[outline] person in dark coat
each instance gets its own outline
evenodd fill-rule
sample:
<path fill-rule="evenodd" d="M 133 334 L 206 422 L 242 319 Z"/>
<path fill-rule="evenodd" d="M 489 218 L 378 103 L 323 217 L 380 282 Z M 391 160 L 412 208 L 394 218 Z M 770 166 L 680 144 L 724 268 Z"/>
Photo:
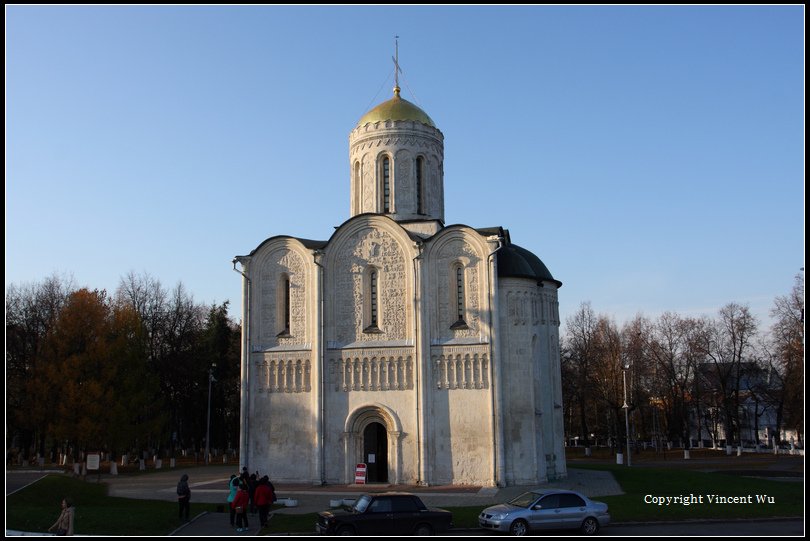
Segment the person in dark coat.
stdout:
<path fill-rule="evenodd" d="M 179 516 L 180 520 L 189 521 L 190 507 L 190 500 L 191 492 L 188 483 L 189 478 L 187 474 L 183 474 L 177 486 L 177 495 L 179 507 Z"/>
<path fill-rule="evenodd" d="M 250 475 L 248 482 L 248 489 L 250 502 L 249 507 L 251 514 L 256 514 L 257 508 L 255 497 L 255 491 L 258 484 L 258 478 L 255 473 Z"/>

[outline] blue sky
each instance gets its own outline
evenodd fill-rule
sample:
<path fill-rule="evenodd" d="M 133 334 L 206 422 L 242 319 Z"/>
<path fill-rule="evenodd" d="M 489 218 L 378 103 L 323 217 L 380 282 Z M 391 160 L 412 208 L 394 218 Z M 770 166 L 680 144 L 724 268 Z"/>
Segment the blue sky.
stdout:
<path fill-rule="evenodd" d="M 6 6 L 6 285 L 37 282 L 54 273 L 72 275 L 78 285 L 113 291 L 126 273 L 147 273 L 171 288 L 181 281 L 200 303 L 231 301 L 231 315 L 241 314 L 241 279 L 230 262 L 278 233 L 324 240 L 349 216 L 348 133 L 367 110 L 391 96 L 394 34 L 399 35 L 403 96 L 425 109 L 445 135 L 445 223 L 506 227 L 514 242 L 536 253 L 563 284 L 559 297 L 563 322 L 585 301 L 622 324 L 639 312 L 654 317 L 667 310 L 687 315 L 713 315 L 727 302 L 747 303 L 765 326 L 774 296 L 787 294 L 804 262 L 804 6 L 558 6 L 501 7 L 359 6 L 174 6 Z"/>

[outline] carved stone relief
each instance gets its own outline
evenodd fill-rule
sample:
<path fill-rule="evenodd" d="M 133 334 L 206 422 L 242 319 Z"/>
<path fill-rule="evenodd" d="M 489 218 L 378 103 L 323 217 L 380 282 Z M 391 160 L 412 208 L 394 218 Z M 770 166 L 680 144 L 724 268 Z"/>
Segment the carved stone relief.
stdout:
<path fill-rule="evenodd" d="M 438 219 L 444 219 L 443 190 L 441 186 L 442 178 L 440 168 L 443 152 L 443 137 L 438 130 L 411 122 L 395 122 L 379 122 L 357 128 L 350 133 L 350 161 L 360 159 L 362 174 L 362 196 L 358 190 L 351 200 L 360 203 L 355 212 L 380 212 L 381 199 L 377 166 L 377 157 L 383 150 L 392 156 L 393 204 L 394 213 L 408 215 L 415 213 L 417 209 L 415 198 L 414 161 L 416 154 L 424 155 L 426 159 L 426 172 L 424 180 L 425 197 L 423 210 L 426 215 Z"/>
<path fill-rule="evenodd" d="M 413 204 L 414 198 L 412 172 L 412 157 L 409 151 L 401 150 L 396 153 L 395 161 L 396 167 L 394 179 L 395 185 L 395 207 L 399 213 L 406 212 L 415 212 L 415 208 Z"/>
<path fill-rule="evenodd" d="M 489 368 L 488 357 L 487 353 L 471 352 L 450 352 L 432 355 L 432 373 L 433 381 L 437 389 L 484 389 L 489 387 Z"/>
<path fill-rule="evenodd" d="M 534 290 L 511 290 L 506 293 L 506 307 L 508 320 L 513 325 L 544 325 L 549 324 L 559 326 L 559 311 L 557 299 L 555 292 L 538 288 Z"/>
<path fill-rule="evenodd" d="M 560 323 L 559 318 L 559 304 L 558 304 L 556 292 L 549 290 L 543 289 L 540 296 L 542 308 L 541 311 L 541 319 L 542 323 L 555 325 L 559 326 Z"/>
<path fill-rule="evenodd" d="M 445 243 L 439 253 L 434 267 L 437 273 L 435 302 L 438 313 L 435 319 L 438 323 L 438 328 L 434 328 L 434 336 L 449 338 L 471 338 L 478 337 L 480 333 L 480 294 L 480 275 L 479 268 L 481 260 L 473 247 L 467 242 L 460 238 L 456 238 Z M 456 285 L 455 264 L 462 263 L 464 270 L 465 320 L 467 328 L 449 329 L 457 322 Z"/>
<path fill-rule="evenodd" d="M 311 391 L 311 366 L 309 358 L 289 357 L 272 357 L 256 364 L 259 374 L 257 386 L 260 393 L 307 393 Z"/>
<path fill-rule="evenodd" d="M 260 290 L 259 307 L 261 320 L 260 325 L 260 343 L 265 345 L 284 344 L 301 344 L 306 342 L 306 268 L 303 260 L 299 254 L 289 249 L 272 251 L 263 262 L 260 274 L 259 292 Z M 279 318 L 285 301 L 285 295 L 282 275 L 288 276 L 290 281 L 290 336 L 281 338 L 277 337 L 284 324 Z"/>
<path fill-rule="evenodd" d="M 414 381 L 414 364 L 411 354 L 389 354 L 361 355 L 351 354 L 329 359 L 329 380 L 332 384 L 335 391 L 375 391 L 408 390 L 413 389 Z"/>
<path fill-rule="evenodd" d="M 430 182 L 429 181 L 430 193 L 431 193 L 429 207 L 431 214 L 436 215 L 442 219 L 443 214 L 440 210 L 444 208 L 444 203 L 442 199 L 442 191 L 441 187 L 442 179 L 437 162 L 434 160 L 430 160 L 428 169 Z"/>
<path fill-rule="evenodd" d="M 344 253 L 338 254 L 335 260 L 334 277 L 334 316 L 335 340 L 342 344 L 360 341 L 401 340 L 407 337 L 407 261 L 396 239 L 386 232 L 378 229 L 366 229 L 357 232 L 343 245 L 347 247 Z M 364 321 L 364 305 L 366 271 L 370 265 L 378 269 L 379 321 L 378 326 L 381 333 L 372 334 L 362 332 L 368 323 Z"/>
<path fill-rule="evenodd" d="M 531 307 L 530 294 L 526 291 L 509 291 L 507 294 L 507 312 L 510 323 L 514 325 L 525 325 L 531 322 L 531 315 L 530 311 Z"/>
<path fill-rule="evenodd" d="M 362 202 L 363 200 L 361 213 L 368 212 L 376 212 L 375 200 L 376 190 L 376 176 L 374 173 L 374 165 L 370 155 L 365 155 L 362 160 Z"/>

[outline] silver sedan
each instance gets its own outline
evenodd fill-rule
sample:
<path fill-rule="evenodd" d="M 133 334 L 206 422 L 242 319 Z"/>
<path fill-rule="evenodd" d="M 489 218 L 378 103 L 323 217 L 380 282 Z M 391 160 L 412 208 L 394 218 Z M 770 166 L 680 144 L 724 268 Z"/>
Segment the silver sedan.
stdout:
<path fill-rule="evenodd" d="M 582 494 L 574 491 L 537 489 L 533 491 L 526 492 L 507 503 L 497 505 L 484 509 L 479 516 L 479 525 L 485 529 L 510 533 L 514 535 L 526 535 L 532 530 L 545 530 L 579 529 L 583 534 L 590 535 L 596 534 L 600 528 L 609 524 L 610 518 L 607 504 L 591 500 Z"/>

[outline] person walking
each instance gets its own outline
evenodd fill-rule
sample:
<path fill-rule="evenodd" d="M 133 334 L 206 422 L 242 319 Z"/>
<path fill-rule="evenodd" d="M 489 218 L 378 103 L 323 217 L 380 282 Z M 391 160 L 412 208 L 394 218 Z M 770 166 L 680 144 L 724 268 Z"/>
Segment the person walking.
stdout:
<path fill-rule="evenodd" d="M 228 504 L 230 515 L 230 523 L 231 527 L 235 527 L 235 517 L 236 513 L 233 504 L 233 502 L 236 497 L 238 492 L 239 482 L 239 478 L 235 474 L 231 474 L 229 482 L 229 494 L 226 500 Z"/>
<path fill-rule="evenodd" d="M 180 520 L 189 521 L 190 507 L 190 500 L 191 492 L 188 483 L 188 474 L 183 474 L 177 486 L 177 492 L 179 507 L 179 516 Z"/>
<path fill-rule="evenodd" d="M 236 496 L 231 504 L 236 514 L 236 532 L 243 532 L 249 530 L 248 515 L 249 496 L 247 484 L 243 482 L 240 482 L 239 488 Z"/>
<path fill-rule="evenodd" d="M 250 475 L 248 482 L 248 486 L 249 498 L 250 502 L 249 504 L 250 514 L 255 515 L 257 511 L 257 507 L 255 499 L 255 491 L 258 484 L 258 477 L 256 473 Z"/>
<path fill-rule="evenodd" d="M 56 532 L 56 535 L 61 536 L 70 536 L 74 535 L 74 522 L 75 510 L 70 499 L 63 498 L 61 505 L 62 510 L 57 520 L 48 530 L 50 532 Z"/>
<path fill-rule="evenodd" d="M 270 488 L 268 476 L 264 476 L 259 480 L 255 490 L 255 502 L 258 508 L 260 524 L 261 527 L 267 526 L 266 525 L 270 508 L 273 501 L 273 494 Z"/>

